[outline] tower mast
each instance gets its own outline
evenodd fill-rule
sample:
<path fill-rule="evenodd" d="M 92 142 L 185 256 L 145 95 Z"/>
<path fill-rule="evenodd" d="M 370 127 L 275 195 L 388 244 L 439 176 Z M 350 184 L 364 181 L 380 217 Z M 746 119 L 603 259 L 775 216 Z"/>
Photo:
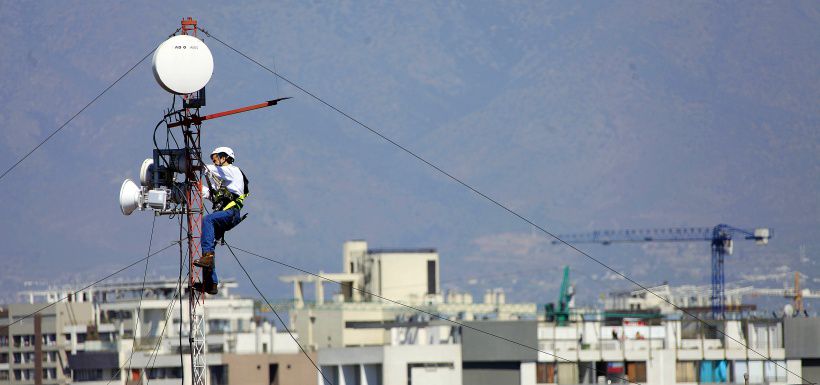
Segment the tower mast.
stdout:
<path fill-rule="evenodd" d="M 205 165 L 202 158 L 201 139 L 201 126 L 203 121 L 273 106 L 289 97 L 279 98 L 252 105 L 202 116 L 199 111 L 205 104 L 205 87 L 212 75 L 213 61 L 210 51 L 197 35 L 202 30 L 195 19 L 188 17 L 181 20 L 181 27 L 175 34 L 159 46 L 154 54 L 153 65 L 154 77 L 163 89 L 181 98 L 183 104 L 177 110 L 174 103 L 157 126 L 165 122 L 167 130 L 179 127 L 183 136 L 181 143 L 174 139 L 173 146 L 166 144 L 166 148 L 158 148 L 155 128 L 153 158 L 146 159 L 140 169 L 140 186 L 127 178 L 121 186 L 119 200 L 121 210 L 124 215 L 129 215 L 135 211 L 151 210 L 156 215 L 184 215 L 184 219 L 180 221 L 180 234 L 185 234 L 185 239 L 180 242 L 180 255 L 188 255 L 188 284 L 189 340 L 191 359 L 191 385 L 207 385 L 207 376 L 205 327 L 206 321 L 204 292 L 193 289 L 197 283 L 203 285 L 210 278 L 202 275 L 215 273 L 195 266 L 193 262 L 201 257 L 202 224 L 204 208 L 202 190 Z"/>
<path fill-rule="evenodd" d="M 194 283 L 200 281 L 203 273 L 201 268 L 194 266 L 193 262 L 201 257 L 200 243 L 202 218 L 204 207 L 201 192 L 203 169 L 201 150 L 201 123 L 190 118 L 199 115 L 199 103 L 187 103 L 199 97 L 195 94 L 182 95 L 183 103 L 182 118 L 182 129 L 184 138 L 185 156 L 189 166 L 185 175 L 185 193 L 184 210 L 186 214 L 186 220 L 183 225 L 187 238 L 188 273 L 189 315 L 189 338 L 191 357 L 191 385 L 206 385 L 206 372 L 207 368 L 206 359 L 204 293 L 193 289 Z M 197 21 L 189 17 L 182 20 L 180 34 L 197 37 Z"/>

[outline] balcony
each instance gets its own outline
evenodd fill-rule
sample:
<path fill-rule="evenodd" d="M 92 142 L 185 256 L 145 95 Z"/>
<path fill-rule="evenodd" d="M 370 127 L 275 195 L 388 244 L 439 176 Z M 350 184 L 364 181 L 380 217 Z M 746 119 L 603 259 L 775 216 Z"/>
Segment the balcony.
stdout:
<path fill-rule="evenodd" d="M 554 362 L 557 356 L 571 360 L 589 361 L 608 360 L 644 360 L 648 359 L 651 351 L 666 349 L 666 341 L 660 337 L 654 339 L 602 340 L 596 342 L 588 343 L 574 339 L 552 340 L 545 340 L 539 341 L 539 351 L 538 361 Z"/>
<path fill-rule="evenodd" d="M 95 340 L 87 340 L 84 344 L 84 351 L 118 351 L 118 346 L 116 342 L 105 341 Z"/>

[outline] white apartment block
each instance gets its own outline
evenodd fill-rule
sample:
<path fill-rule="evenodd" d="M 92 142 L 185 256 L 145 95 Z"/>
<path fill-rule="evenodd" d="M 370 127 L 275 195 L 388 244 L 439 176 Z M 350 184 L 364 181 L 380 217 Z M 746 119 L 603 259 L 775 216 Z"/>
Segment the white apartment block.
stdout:
<path fill-rule="evenodd" d="M 86 385 L 122 384 L 135 385 L 149 382 L 158 385 L 178 385 L 183 375 L 186 383 L 190 383 L 190 365 L 188 305 L 187 285 L 183 285 L 182 299 L 180 303 L 177 280 L 103 284 L 77 292 L 70 287 L 20 293 L 30 304 L 11 304 L 0 310 L 0 385 L 11 385 L 80 383 Z M 272 384 L 297 384 L 312 381 L 316 374 L 291 337 L 257 314 L 253 300 L 231 294 L 238 283 L 229 280 L 221 282 L 219 295 L 207 297 L 205 301 L 207 354 L 206 361 L 209 367 L 209 384 L 218 385 L 230 383 L 261 382 Z M 6 326 L 44 307 L 48 302 L 54 305 L 11 326 Z"/>

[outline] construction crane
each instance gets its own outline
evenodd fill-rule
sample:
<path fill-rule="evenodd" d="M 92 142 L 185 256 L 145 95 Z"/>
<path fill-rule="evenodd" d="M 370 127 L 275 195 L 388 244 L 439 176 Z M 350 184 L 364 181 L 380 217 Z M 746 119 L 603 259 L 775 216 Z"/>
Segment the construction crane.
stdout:
<path fill-rule="evenodd" d="M 792 287 L 783 286 L 785 287 L 779 289 L 761 288 L 749 288 L 748 294 L 754 296 L 774 296 L 792 299 L 791 310 L 786 312 L 787 313 L 799 314 L 805 310 L 804 299 L 816 299 L 820 298 L 820 291 L 813 290 L 806 288 L 801 289 L 800 284 L 800 272 L 794 272 L 794 283 Z"/>
<path fill-rule="evenodd" d="M 757 245 L 766 245 L 773 234 L 769 228 L 757 228 L 753 230 L 746 230 L 724 224 L 720 224 L 712 228 L 704 227 L 610 230 L 596 231 L 586 233 L 561 235 L 557 236 L 570 244 L 587 243 L 594 243 L 608 245 L 615 243 L 670 242 L 689 242 L 706 241 L 711 242 L 711 312 L 713 318 L 722 318 L 725 311 L 725 294 L 724 261 L 726 255 L 731 255 L 733 251 L 733 243 L 734 239 L 754 240 Z M 560 244 L 557 240 L 552 244 Z"/>
<path fill-rule="evenodd" d="M 563 270 L 563 277 L 561 285 L 557 304 L 549 303 L 545 307 L 546 317 L 547 321 L 555 321 L 558 326 L 565 326 L 569 320 L 570 310 L 574 293 L 574 288 L 570 285 L 569 274 L 570 270 L 569 266 L 565 266 Z"/>

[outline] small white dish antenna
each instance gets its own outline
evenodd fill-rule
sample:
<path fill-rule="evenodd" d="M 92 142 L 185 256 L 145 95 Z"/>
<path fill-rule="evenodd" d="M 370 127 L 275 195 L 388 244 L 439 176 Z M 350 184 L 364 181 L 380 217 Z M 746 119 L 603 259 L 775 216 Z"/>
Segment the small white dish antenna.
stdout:
<path fill-rule="evenodd" d="M 122 184 L 119 196 L 119 201 L 123 215 L 129 215 L 141 205 L 141 190 L 134 182 L 127 178 Z"/>
<path fill-rule="evenodd" d="M 203 88 L 209 81 L 213 72 L 213 58 L 209 49 L 202 41 L 195 37 L 187 35 L 178 35 L 170 38 L 164 42 L 155 50 L 152 63 L 154 77 L 161 87 L 169 92 L 180 95 L 193 93 Z"/>
<path fill-rule="evenodd" d="M 153 159 L 148 157 L 142 164 L 140 170 L 140 185 L 150 188 L 152 187 L 153 169 Z"/>

